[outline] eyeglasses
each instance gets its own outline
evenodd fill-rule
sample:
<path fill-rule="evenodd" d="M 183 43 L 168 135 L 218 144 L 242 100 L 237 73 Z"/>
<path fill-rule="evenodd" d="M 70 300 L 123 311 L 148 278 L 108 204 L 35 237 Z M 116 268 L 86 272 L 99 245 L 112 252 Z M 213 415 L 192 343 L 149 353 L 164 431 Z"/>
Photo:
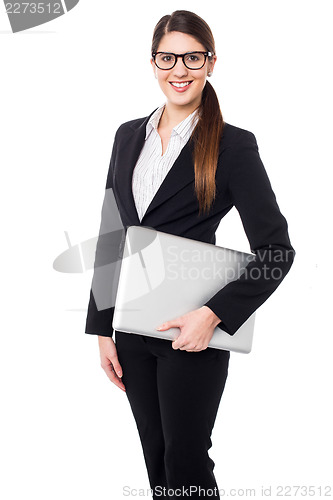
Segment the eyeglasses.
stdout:
<path fill-rule="evenodd" d="M 165 70 L 169 70 L 173 68 L 176 64 L 178 60 L 178 57 L 182 57 L 183 63 L 187 68 L 192 70 L 201 69 L 204 65 L 206 61 L 207 56 L 209 57 L 213 56 L 211 52 L 193 51 L 195 52 L 189 52 L 182 54 L 178 54 L 166 52 L 159 52 L 151 53 L 156 66 L 160 69 Z"/>

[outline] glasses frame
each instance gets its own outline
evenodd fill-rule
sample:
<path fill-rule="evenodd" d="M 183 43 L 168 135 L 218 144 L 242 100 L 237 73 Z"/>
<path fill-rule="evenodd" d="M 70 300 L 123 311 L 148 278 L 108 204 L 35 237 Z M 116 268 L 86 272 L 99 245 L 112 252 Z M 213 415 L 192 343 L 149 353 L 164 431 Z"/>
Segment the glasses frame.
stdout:
<path fill-rule="evenodd" d="M 207 51 L 195 51 L 189 52 L 182 54 L 177 54 L 163 51 L 153 52 L 152 55 L 156 67 L 162 70 L 168 71 L 172 69 L 177 63 L 178 62 L 178 58 L 181 57 L 184 65 L 187 69 L 194 70 L 198 70 L 202 68 L 205 64 L 207 59 L 207 57 L 211 57 L 213 55 L 211 52 Z M 205 57 L 204 62 L 200 68 L 190 68 L 186 65 L 185 60 L 185 56 L 189 54 L 194 54 L 197 53 L 204 54 Z M 173 65 L 169 68 L 161 68 L 157 65 L 155 57 L 160 53 L 176 56 L 175 57 L 175 61 Z"/>

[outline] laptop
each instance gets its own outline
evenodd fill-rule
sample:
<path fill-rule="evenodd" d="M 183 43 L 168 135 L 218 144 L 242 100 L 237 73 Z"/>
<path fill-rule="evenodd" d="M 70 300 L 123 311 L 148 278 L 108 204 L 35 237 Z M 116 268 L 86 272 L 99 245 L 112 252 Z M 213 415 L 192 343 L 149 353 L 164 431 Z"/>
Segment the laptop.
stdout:
<path fill-rule="evenodd" d="M 121 264 L 112 325 L 113 329 L 123 332 L 151 336 L 167 340 L 175 340 L 180 334 L 180 329 L 175 327 L 162 331 L 155 330 L 158 325 L 201 307 L 226 284 L 238 278 L 244 271 L 248 263 L 255 258 L 255 255 L 167 233 L 145 226 L 129 226 L 126 233 Z M 252 347 L 255 317 L 254 312 L 232 336 L 220 328 L 216 327 L 208 347 L 248 354 Z"/>

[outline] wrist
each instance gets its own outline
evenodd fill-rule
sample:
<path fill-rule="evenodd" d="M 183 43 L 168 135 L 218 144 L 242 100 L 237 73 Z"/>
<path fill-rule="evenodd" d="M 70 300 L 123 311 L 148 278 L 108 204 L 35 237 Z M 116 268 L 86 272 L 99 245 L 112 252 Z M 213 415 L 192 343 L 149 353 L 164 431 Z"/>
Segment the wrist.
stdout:
<path fill-rule="evenodd" d="M 109 336 L 98 335 L 98 341 L 101 342 L 108 342 L 110 341 L 106 339 L 111 339 L 111 337 Z"/>
<path fill-rule="evenodd" d="M 221 321 L 221 319 L 207 306 L 202 306 L 201 309 L 204 310 L 211 322 L 212 326 L 216 327 Z"/>

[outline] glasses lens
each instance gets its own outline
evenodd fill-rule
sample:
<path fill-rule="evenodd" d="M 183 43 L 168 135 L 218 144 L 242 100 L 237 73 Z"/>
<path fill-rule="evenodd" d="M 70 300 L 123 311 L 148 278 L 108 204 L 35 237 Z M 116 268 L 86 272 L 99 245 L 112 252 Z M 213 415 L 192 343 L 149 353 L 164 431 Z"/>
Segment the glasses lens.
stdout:
<path fill-rule="evenodd" d="M 190 69 L 198 69 L 202 67 L 204 63 L 205 59 L 205 55 L 198 52 L 196 52 L 191 54 L 187 54 L 185 57 L 185 62 L 186 66 Z"/>
<path fill-rule="evenodd" d="M 171 54 L 165 53 L 158 53 L 155 58 L 157 66 L 162 69 L 168 69 L 172 67 L 174 65 L 175 61 L 175 56 Z"/>
<path fill-rule="evenodd" d="M 190 69 L 197 69 L 201 68 L 204 64 L 205 58 L 204 54 L 197 52 L 193 52 L 193 53 L 185 55 L 185 65 Z M 175 55 L 168 53 L 158 53 L 155 58 L 156 63 L 159 68 L 164 69 L 170 69 L 174 66 L 175 62 Z"/>

